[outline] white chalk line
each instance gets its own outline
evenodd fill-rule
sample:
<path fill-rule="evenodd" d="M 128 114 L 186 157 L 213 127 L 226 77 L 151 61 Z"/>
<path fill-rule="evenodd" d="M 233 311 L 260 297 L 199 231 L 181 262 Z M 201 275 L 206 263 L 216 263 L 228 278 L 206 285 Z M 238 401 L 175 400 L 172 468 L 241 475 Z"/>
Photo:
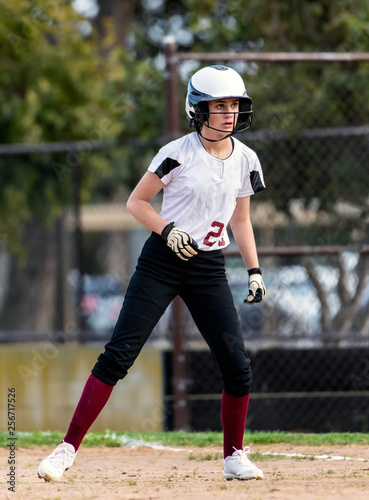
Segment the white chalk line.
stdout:
<path fill-rule="evenodd" d="M 368 458 L 349 457 L 345 456 L 337 456 L 325 454 L 317 455 L 307 455 L 295 453 L 286 453 L 266 452 L 262 452 L 261 455 L 270 456 L 282 456 L 294 458 L 315 459 L 324 459 L 330 461 L 350 460 L 368 462 L 369 460 Z"/>
<path fill-rule="evenodd" d="M 357 461 L 368 462 L 369 460 L 368 458 L 351 457 L 345 456 L 322 454 L 318 455 L 310 455 L 295 453 L 260 452 L 262 456 L 276 456 L 292 458 L 311 459 L 323 459 L 329 461 L 337 461 L 348 460 Z M 158 443 L 145 441 L 141 439 L 131 439 L 126 436 L 121 436 L 118 440 L 122 446 L 128 446 L 134 448 L 140 447 L 142 446 L 160 450 L 164 450 L 178 452 L 184 451 L 191 452 L 194 450 L 187 448 L 175 448 Z"/>
<path fill-rule="evenodd" d="M 141 439 L 133 439 L 126 436 L 125 435 L 116 437 L 113 432 L 113 436 L 121 446 L 127 446 L 133 448 L 143 447 L 147 447 L 158 450 L 163 450 L 177 452 L 185 451 L 192 452 L 192 450 L 183 448 L 176 448 L 164 445 L 160 443 L 156 442 L 152 442 Z M 112 435 L 109 436 L 112 437 Z"/>

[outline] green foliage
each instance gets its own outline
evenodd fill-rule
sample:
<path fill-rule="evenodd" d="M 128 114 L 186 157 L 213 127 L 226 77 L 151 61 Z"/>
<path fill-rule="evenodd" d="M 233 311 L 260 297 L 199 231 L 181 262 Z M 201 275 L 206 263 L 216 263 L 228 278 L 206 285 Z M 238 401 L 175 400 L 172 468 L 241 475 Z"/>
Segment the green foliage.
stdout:
<path fill-rule="evenodd" d="M 82 35 L 80 28 L 83 18 L 75 13 L 70 4 L 61 1 L 49 0 L 35 2 L 23 0 L 14 4 L 1 0 L 2 8 L 1 28 L 6 42 L 2 46 L 2 58 L 3 64 L 1 92 L 3 111 L 1 118 L 1 141 L 7 143 L 20 142 L 31 143 L 53 141 L 62 138 L 68 140 L 79 140 L 84 138 L 84 131 L 89 130 L 107 115 L 109 104 L 103 97 L 102 92 L 108 72 L 109 66 L 99 54 L 97 42 L 92 37 L 87 40 Z"/>
<path fill-rule="evenodd" d="M 114 196 L 122 185 L 132 188 L 147 165 L 148 159 L 158 149 L 130 147 L 109 152 L 93 151 L 88 147 L 105 142 L 138 138 L 149 140 L 161 135 L 163 127 L 163 74 L 148 60 L 138 61 L 134 54 L 121 47 L 111 49 L 115 38 L 107 28 L 107 39 L 100 40 L 93 32 L 84 36 L 86 26 L 91 28 L 90 24 L 83 16 L 76 13 L 70 2 L 59 0 L 21 1 L 13 3 L 0 0 L 2 15 L 0 21 L 0 33 L 4 42 L 1 47 L 2 71 L 0 75 L 0 102 L 2 109 L 0 120 L 0 142 L 4 144 L 32 144 L 73 141 L 75 145 L 68 147 L 64 153 L 49 153 L 22 155 L 0 156 L 0 236 L 6 236 L 9 247 L 14 250 L 20 240 L 24 223 L 32 217 L 40 218 L 46 223 L 52 223 L 61 207 L 72 203 L 74 174 L 77 168 L 82 180 L 82 201 L 109 199 Z M 87 144 L 87 150 L 81 147 Z"/>
<path fill-rule="evenodd" d="M 82 36 L 81 23 L 85 22 L 81 16 L 76 14 L 69 2 L 51 0 L 33 1 L 23 0 L 13 3 L 0 0 L 2 15 L 0 21 L 0 31 L 5 41 L 1 47 L 2 71 L 0 75 L 0 100 L 2 111 L 0 118 L 0 141 L 7 144 L 18 143 L 30 144 L 58 141 L 81 141 L 108 140 L 117 136 L 121 127 L 110 107 L 110 101 L 104 91 L 114 63 L 100 55 L 101 48 L 92 35 L 87 39 Z M 46 222 L 51 222 L 61 206 L 72 201 L 72 172 L 77 167 L 88 171 L 88 175 L 84 175 L 83 195 L 87 198 L 96 174 L 110 168 L 108 162 L 100 155 L 86 156 L 86 151 L 68 150 L 58 156 L 47 154 L 0 156 L 0 210 L 2 214 L 0 222 L 0 232 L 6 235 L 10 248 L 20 239 L 23 223 L 32 217 L 40 217 Z"/>
<path fill-rule="evenodd" d="M 126 73 L 130 77 L 114 79 L 110 84 L 110 92 L 114 103 L 113 108 L 117 113 L 121 129 L 119 136 L 120 141 L 132 141 L 130 145 L 112 154 L 111 160 L 115 170 L 115 175 L 110 178 L 111 188 L 113 192 L 117 185 L 126 186 L 131 190 L 145 171 L 158 149 L 157 139 L 164 134 L 164 116 L 165 110 L 163 73 L 148 59 L 137 61 L 133 54 L 128 55 L 122 51 L 118 57 L 118 64 L 124 67 Z M 141 141 L 146 145 L 137 147 L 134 141 Z"/>
<path fill-rule="evenodd" d="M 369 8 L 366 0 L 326 0 L 306 2 L 300 2 L 296 0 L 279 0 L 272 2 L 256 0 L 245 2 L 241 0 L 208 0 L 201 2 L 194 0 L 181 0 L 177 2 L 170 0 L 163 0 L 160 6 L 147 8 L 148 3 L 137 2 L 134 24 L 130 33 L 131 38 L 130 43 L 141 57 L 156 56 L 155 48 L 160 46 L 162 36 L 169 33 L 175 34 L 181 50 L 212 52 L 225 51 L 270 51 L 274 52 L 293 51 L 369 51 Z"/>

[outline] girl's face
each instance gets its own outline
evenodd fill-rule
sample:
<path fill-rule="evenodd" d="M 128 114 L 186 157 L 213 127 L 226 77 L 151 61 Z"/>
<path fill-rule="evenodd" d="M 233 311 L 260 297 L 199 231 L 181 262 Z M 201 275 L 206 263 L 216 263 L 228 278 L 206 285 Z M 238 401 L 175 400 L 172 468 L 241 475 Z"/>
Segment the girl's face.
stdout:
<path fill-rule="evenodd" d="M 208 121 L 205 121 L 202 132 L 205 133 L 210 138 L 210 134 L 218 137 L 222 135 L 227 135 L 231 133 L 235 127 L 237 122 L 239 109 L 239 98 L 227 98 L 208 102 L 209 112 Z"/>

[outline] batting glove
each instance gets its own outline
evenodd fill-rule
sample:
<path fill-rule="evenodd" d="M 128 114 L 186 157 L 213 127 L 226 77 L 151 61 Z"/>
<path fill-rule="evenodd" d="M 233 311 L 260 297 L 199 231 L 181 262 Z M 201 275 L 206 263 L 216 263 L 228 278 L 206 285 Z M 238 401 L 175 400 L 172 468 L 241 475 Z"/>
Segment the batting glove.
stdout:
<path fill-rule="evenodd" d="M 266 294 L 266 289 L 262 277 L 262 272 L 260 268 L 253 268 L 248 271 L 249 275 L 249 290 L 247 299 L 243 300 L 245 304 L 252 304 L 259 303 L 264 298 Z"/>
<path fill-rule="evenodd" d="M 168 247 L 173 251 L 174 251 L 179 258 L 185 261 L 187 261 L 192 257 L 198 253 L 198 245 L 189 233 L 174 226 L 174 222 L 170 222 L 163 230 L 161 234 L 162 238 L 166 241 Z"/>

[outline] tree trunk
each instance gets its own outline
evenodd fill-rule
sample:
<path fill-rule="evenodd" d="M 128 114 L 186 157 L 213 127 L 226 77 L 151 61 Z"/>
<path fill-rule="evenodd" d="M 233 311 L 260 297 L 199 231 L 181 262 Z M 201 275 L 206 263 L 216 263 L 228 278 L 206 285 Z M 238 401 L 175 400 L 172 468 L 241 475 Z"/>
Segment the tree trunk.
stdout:
<path fill-rule="evenodd" d="M 106 18 L 112 18 L 114 22 L 114 29 L 116 37 L 116 41 L 118 45 L 125 45 L 127 33 L 132 19 L 136 3 L 136 0 L 98 0 L 99 10 L 96 20 L 96 24 L 102 37 L 105 33 L 104 24 Z"/>
<path fill-rule="evenodd" d="M 33 220 L 25 225 L 23 244 L 26 254 L 24 263 L 21 258 L 15 255 L 10 255 L 7 290 L 0 315 L 0 331 L 19 331 L 48 332 L 53 331 L 55 314 L 55 278 L 56 274 L 55 233 L 54 228 L 44 228 L 38 220 Z"/>

